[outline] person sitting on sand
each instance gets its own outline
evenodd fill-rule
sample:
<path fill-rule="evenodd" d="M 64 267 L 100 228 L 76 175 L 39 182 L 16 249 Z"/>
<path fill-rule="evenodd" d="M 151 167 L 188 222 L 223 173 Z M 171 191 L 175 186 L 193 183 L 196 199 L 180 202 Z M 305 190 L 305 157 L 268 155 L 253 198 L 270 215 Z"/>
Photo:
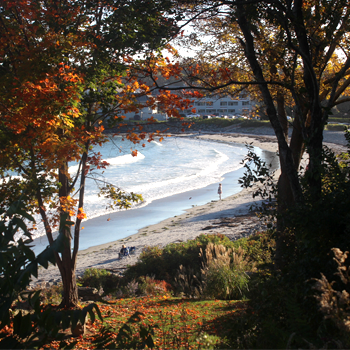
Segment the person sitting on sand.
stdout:
<path fill-rule="evenodd" d="M 218 188 L 218 192 L 220 200 L 221 200 L 222 190 L 222 184 L 220 183 Z"/>
<path fill-rule="evenodd" d="M 119 257 L 125 256 L 129 256 L 129 249 L 123 244 L 119 254 Z"/>

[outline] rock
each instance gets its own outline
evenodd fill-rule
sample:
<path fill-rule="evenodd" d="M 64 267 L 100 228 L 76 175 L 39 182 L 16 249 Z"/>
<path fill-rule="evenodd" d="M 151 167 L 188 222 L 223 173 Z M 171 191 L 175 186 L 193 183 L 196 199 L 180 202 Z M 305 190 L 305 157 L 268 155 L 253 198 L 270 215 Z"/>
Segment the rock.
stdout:
<path fill-rule="evenodd" d="M 97 289 L 92 287 L 78 287 L 78 297 L 82 299 L 84 301 L 97 301 L 101 299 L 101 295 Z"/>
<path fill-rule="evenodd" d="M 78 323 L 74 329 L 72 328 L 71 327 L 71 332 L 74 337 L 78 337 L 84 335 L 86 330 L 86 328 L 85 324 L 81 325 L 83 324 Z"/>

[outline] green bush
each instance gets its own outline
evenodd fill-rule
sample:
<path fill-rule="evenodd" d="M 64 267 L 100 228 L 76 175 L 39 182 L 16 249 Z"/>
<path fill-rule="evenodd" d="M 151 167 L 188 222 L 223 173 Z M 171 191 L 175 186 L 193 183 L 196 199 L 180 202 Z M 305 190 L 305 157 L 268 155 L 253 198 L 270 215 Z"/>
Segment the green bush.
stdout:
<path fill-rule="evenodd" d="M 350 201 L 350 164 L 348 160 L 348 154 L 337 156 L 326 147 L 323 154 L 324 158 L 321 171 L 322 181 L 322 194 L 316 201 L 308 185 L 308 171 L 302 178 L 303 189 L 305 198 L 305 204 L 289 209 L 289 215 L 285 217 L 286 226 L 284 248 L 284 257 L 286 264 L 284 273 L 292 285 L 297 281 L 305 285 L 306 280 L 318 277 L 321 270 L 327 278 L 332 278 L 334 268 L 334 264 L 329 258 L 329 253 L 333 247 L 337 247 L 343 251 L 350 251 L 350 217 L 349 213 Z M 310 291 L 310 284 L 306 284 L 305 293 Z"/>
<path fill-rule="evenodd" d="M 217 117 L 217 118 L 204 119 L 198 118 L 190 118 L 194 120 L 195 120 L 196 124 L 199 125 L 210 125 L 220 127 L 225 127 L 238 124 L 242 127 L 259 127 L 264 126 L 271 127 L 269 121 L 256 120 L 242 119 L 244 118 L 234 119 L 226 119 Z"/>
<path fill-rule="evenodd" d="M 56 285 L 49 287 L 51 288 L 46 288 L 41 291 L 41 300 L 43 304 L 51 304 L 58 305 L 61 301 L 62 300 L 63 288 L 62 284 L 58 284 L 60 285 Z"/>
<path fill-rule="evenodd" d="M 204 251 L 200 248 L 201 267 L 199 271 L 195 271 L 192 265 L 186 266 L 180 265 L 175 276 L 173 284 L 175 293 L 192 298 L 241 299 L 248 287 L 248 276 L 247 272 L 255 271 L 255 263 L 251 262 L 247 256 L 246 257 L 241 246 L 234 250 L 230 248 L 226 249 L 223 245 L 216 245 L 209 242 Z"/>
<path fill-rule="evenodd" d="M 211 265 L 208 269 L 205 280 L 206 284 L 206 288 L 204 290 L 204 296 L 211 298 L 227 300 L 237 299 L 235 300 L 241 299 L 244 294 L 248 289 L 248 275 L 242 271 L 236 270 L 230 266 L 215 264 L 216 265 Z"/>
<path fill-rule="evenodd" d="M 111 273 L 104 269 L 92 268 L 87 268 L 84 272 L 84 273 L 79 282 L 84 286 L 97 288 L 98 289 L 102 287 L 102 285 L 106 279 L 110 274 Z"/>
<path fill-rule="evenodd" d="M 244 251 L 244 256 L 248 258 L 257 265 L 271 265 L 273 261 L 273 257 L 275 249 L 274 231 L 269 230 L 262 232 L 257 232 L 249 237 L 240 239 L 233 242 L 233 247 L 236 248 L 241 247 Z"/>
<path fill-rule="evenodd" d="M 139 292 L 143 295 L 156 295 L 163 294 L 170 291 L 172 289 L 171 285 L 164 281 L 156 280 L 152 277 L 148 276 L 144 277 L 145 276 L 141 276 L 139 279 Z"/>
<path fill-rule="evenodd" d="M 189 266 L 185 267 L 181 264 L 174 278 L 173 284 L 174 294 L 177 295 L 185 296 L 189 298 L 199 298 L 203 293 L 203 285 L 200 274 L 196 272 Z"/>
<path fill-rule="evenodd" d="M 171 243 L 162 249 L 158 247 L 146 247 L 141 254 L 138 262 L 127 269 L 123 283 L 125 285 L 129 282 L 142 276 L 152 276 L 158 280 L 164 280 L 172 285 L 176 294 L 181 293 L 189 297 L 193 297 L 202 294 L 203 287 L 201 284 L 201 270 L 203 266 L 203 261 L 200 255 L 201 250 L 205 251 L 209 244 L 220 245 L 226 249 L 237 250 L 241 247 L 244 253 L 242 258 L 245 259 L 249 257 L 250 265 L 254 264 L 260 266 L 272 264 L 272 259 L 274 247 L 274 241 L 271 237 L 271 233 L 267 232 L 260 232 L 248 238 L 244 238 L 233 242 L 226 236 L 219 234 L 200 235 L 196 239 L 181 243 Z M 218 288 L 222 292 L 216 292 L 210 297 L 225 298 L 241 298 L 242 294 L 239 290 L 244 291 L 246 286 L 248 277 L 245 272 L 251 270 L 249 266 L 244 271 L 240 272 L 233 268 L 231 272 L 224 268 L 219 273 L 230 277 L 229 295 L 226 294 L 227 286 L 223 285 Z"/>
<path fill-rule="evenodd" d="M 173 243 L 169 244 L 162 249 L 158 247 L 146 247 L 140 255 L 139 261 L 134 266 L 130 266 L 125 273 L 125 277 L 127 280 L 131 280 L 140 276 L 153 276 L 158 280 L 164 280 L 169 283 L 173 283 L 173 277 L 175 276 L 180 265 L 192 267 L 194 271 L 199 272 L 201 267 L 201 259 L 199 255 L 201 249 L 205 250 L 207 243 L 220 244 L 227 248 L 232 248 L 234 247 L 233 243 L 225 236 L 221 234 L 213 235 L 204 235 L 202 234 L 195 239 L 182 243 Z"/>
<path fill-rule="evenodd" d="M 104 269 L 93 268 L 89 268 L 84 271 L 83 276 L 78 280 L 79 284 L 85 287 L 92 287 L 98 289 L 102 288 L 105 294 L 109 293 L 116 290 L 119 286 L 121 278 L 115 275 Z"/>
<path fill-rule="evenodd" d="M 203 289 L 201 294 L 205 297 L 220 299 L 240 299 L 248 288 L 248 277 L 247 272 L 249 271 L 256 270 L 254 264 L 251 264 L 248 257 L 244 257 L 244 250 L 240 247 L 234 250 L 228 249 L 221 245 L 216 245 L 209 243 L 204 252 L 201 252 L 202 261 L 201 278 Z"/>

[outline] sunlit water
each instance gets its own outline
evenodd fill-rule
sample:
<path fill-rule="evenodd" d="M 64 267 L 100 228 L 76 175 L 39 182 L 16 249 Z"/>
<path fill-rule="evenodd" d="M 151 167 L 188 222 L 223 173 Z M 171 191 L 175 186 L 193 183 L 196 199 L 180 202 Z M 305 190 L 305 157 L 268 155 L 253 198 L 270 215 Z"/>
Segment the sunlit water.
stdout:
<path fill-rule="evenodd" d="M 97 147 L 93 150 L 101 153 L 104 160 L 111 164 L 105 169 L 99 169 L 90 174 L 86 184 L 84 210 L 88 217 L 83 223 L 84 229 L 80 242 L 81 249 L 119 239 L 134 233 L 139 229 L 147 225 L 158 222 L 174 215 L 178 215 L 183 210 L 195 205 L 202 205 L 213 199 L 218 199 L 216 189 L 219 182 L 223 181 L 223 198 L 238 192 L 241 190 L 237 179 L 243 175 L 243 166 L 242 161 L 247 153 L 245 145 L 206 141 L 189 137 L 174 137 L 165 139 L 161 143 L 156 141 L 146 142 L 146 147 L 137 147 L 139 152 L 136 158 L 131 155 L 131 149 L 135 149 L 135 145 L 126 141 L 122 141 L 121 137 L 116 137 L 101 147 Z M 142 194 L 144 201 L 136 205 L 122 215 L 115 215 L 117 210 L 106 209 L 108 201 L 99 195 L 99 190 L 96 184 L 103 185 L 103 181 L 114 185 L 127 192 Z M 43 228 L 39 226 L 33 236 L 43 246 L 47 245 L 47 241 L 39 237 L 45 235 Z M 274 155 L 255 147 L 255 152 L 268 162 L 274 159 Z M 97 223 L 95 218 L 100 217 L 109 226 L 104 229 L 100 228 L 101 220 Z M 70 164 L 70 173 L 75 174 L 78 165 Z M 97 230 L 104 233 L 96 236 Z M 38 216 L 36 222 L 41 222 Z M 112 221 L 108 222 L 111 215 Z M 100 181 L 96 182 L 92 177 Z M 107 214 L 108 218 L 103 217 Z"/>
<path fill-rule="evenodd" d="M 110 165 L 98 178 L 115 185 L 126 191 L 142 194 L 144 201 L 141 205 L 146 205 L 155 200 L 195 189 L 202 188 L 212 183 L 219 182 L 224 174 L 238 169 L 242 167 L 241 161 L 246 153 L 246 148 L 242 145 L 230 145 L 222 143 L 202 141 L 189 138 L 180 137 L 178 138 L 167 138 L 162 143 L 154 141 L 147 144 L 145 148 L 140 147 L 137 157 L 133 157 L 130 153 L 130 148 L 134 145 L 117 138 L 102 147 L 96 148 Z M 98 196 L 98 189 L 94 180 L 88 179 L 85 194 L 85 208 L 88 218 L 96 217 L 106 213 L 106 201 Z"/>

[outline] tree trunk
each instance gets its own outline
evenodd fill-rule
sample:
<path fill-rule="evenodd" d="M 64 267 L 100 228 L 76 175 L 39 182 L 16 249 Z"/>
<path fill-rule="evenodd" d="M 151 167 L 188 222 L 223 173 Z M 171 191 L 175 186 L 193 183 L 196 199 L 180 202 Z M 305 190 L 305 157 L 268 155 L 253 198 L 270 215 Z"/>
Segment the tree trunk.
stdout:
<path fill-rule="evenodd" d="M 279 268 L 284 267 L 283 256 L 283 248 L 285 243 L 285 239 L 284 230 L 285 224 L 284 220 L 285 218 L 284 213 L 290 204 L 294 202 L 293 195 L 289 182 L 286 169 L 286 165 L 283 159 L 280 157 L 281 174 L 280 174 L 277 185 L 278 190 L 277 203 L 277 210 L 278 214 L 277 219 L 277 228 L 278 234 L 276 238 L 276 244 L 275 265 Z M 281 125 L 284 135 L 286 141 L 288 144 L 288 122 L 287 117 L 285 111 L 285 100 L 283 94 L 278 90 L 277 97 L 277 105 L 278 119 Z"/>
<path fill-rule="evenodd" d="M 319 80 L 317 77 L 314 69 L 312 53 L 310 49 L 310 43 L 308 35 L 304 25 L 303 10 L 303 0 L 298 0 L 294 2 L 294 6 L 292 10 L 294 27 L 298 43 L 298 50 L 303 62 L 303 78 L 307 96 L 307 102 L 309 111 L 308 116 L 308 121 L 306 126 L 307 142 L 306 147 L 307 147 L 310 159 L 309 164 L 309 174 L 308 181 L 312 197 L 316 201 L 320 198 L 322 185 L 321 176 L 322 148 L 323 138 L 323 131 L 324 125 L 322 109 L 320 98 L 320 93 Z"/>
<path fill-rule="evenodd" d="M 246 17 L 243 5 L 237 5 L 237 20 L 245 39 L 245 42 L 241 41 L 256 81 L 260 82 L 259 87 L 263 97 L 266 107 L 266 111 L 278 141 L 279 155 L 281 167 L 281 174 L 278 185 L 278 208 L 280 219 L 279 224 L 281 227 L 284 212 L 290 202 L 299 203 L 303 203 L 303 196 L 298 176 L 297 167 L 294 161 L 294 155 L 292 150 L 288 145 L 287 125 L 284 125 L 287 121 L 283 105 L 284 103 L 283 96 L 279 95 L 278 102 L 278 113 L 275 107 L 274 102 L 267 85 L 260 65 L 257 59 L 254 46 L 254 42 L 249 24 Z M 282 231 L 280 226 L 276 240 L 276 247 L 275 266 L 278 270 L 283 267 L 283 249 L 285 238 Z M 285 119 L 281 124 L 280 119 Z"/>
<path fill-rule="evenodd" d="M 62 279 L 63 287 L 63 298 L 60 306 L 68 308 L 77 306 L 78 300 L 78 291 L 76 283 L 75 268 L 75 261 L 73 261 L 71 253 L 71 243 L 72 235 L 71 237 L 70 227 L 63 227 L 65 237 L 63 250 L 61 254 L 61 263 L 58 265 Z M 59 170 L 59 181 L 61 185 L 59 192 L 59 197 L 67 198 L 69 194 L 68 181 L 68 164 L 64 163 Z"/>
<path fill-rule="evenodd" d="M 279 90 L 277 93 L 277 97 L 276 99 L 277 105 L 277 109 L 278 119 L 281 125 L 286 141 L 288 142 L 288 137 L 289 137 L 288 133 L 289 129 L 288 126 L 288 122 L 285 110 L 285 100 L 283 92 Z"/>
<path fill-rule="evenodd" d="M 322 187 L 321 168 L 322 158 L 323 136 L 323 125 L 321 126 L 322 122 L 317 123 L 317 127 L 311 124 L 310 138 L 309 142 L 307 146 L 310 159 L 309 162 L 308 175 L 307 179 L 311 194 L 314 200 L 315 201 L 319 200 L 321 196 Z M 313 119 L 318 119 L 322 120 L 322 112 L 318 111 L 317 116 L 313 114 Z"/>
<path fill-rule="evenodd" d="M 60 270 L 63 286 L 63 297 L 60 306 L 65 308 L 76 307 L 78 303 L 78 290 L 76 282 L 76 279 L 75 268 L 72 268 L 67 262 L 63 261 L 63 269 Z"/>
<path fill-rule="evenodd" d="M 88 151 L 90 144 L 89 140 L 85 146 L 86 151 L 83 153 L 81 161 L 82 167 L 80 178 L 80 184 L 79 197 L 78 208 L 83 208 L 84 204 L 85 186 L 87 170 Z M 80 234 L 80 228 L 81 222 L 82 220 L 78 217 L 77 217 L 74 229 L 74 242 L 73 246 L 72 259 L 75 266 L 76 262 L 76 261 L 79 248 Z"/>
<path fill-rule="evenodd" d="M 297 172 L 295 168 L 292 152 L 287 143 L 283 129 L 278 119 L 278 115 L 275 107 L 274 102 L 267 85 L 260 65 L 257 59 L 254 47 L 254 41 L 251 32 L 251 28 L 247 21 L 244 8 L 242 5 L 237 5 L 237 21 L 241 29 L 245 39 L 245 43 L 241 40 L 245 53 L 254 75 L 256 81 L 260 83 L 259 86 L 261 92 L 266 106 L 266 111 L 277 138 L 279 149 L 280 160 L 284 165 L 284 171 L 288 179 L 293 196 L 293 200 L 297 203 L 303 202 L 303 196 Z"/>
<path fill-rule="evenodd" d="M 278 212 L 281 214 L 289 207 L 294 204 L 294 200 L 293 195 L 289 182 L 288 177 L 286 174 L 285 165 L 282 159 L 280 159 L 281 169 L 281 174 L 278 181 Z M 289 147 L 292 153 L 293 161 L 295 169 L 298 173 L 302 155 L 304 151 L 304 141 L 301 128 L 299 119 L 295 118 L 293 125 L 293 129 Z M 286 114 L 281 118 L 282 109 L 284 112 L 284 99 L 277 100 L 278 104 L 279 118 L 285 121 L 287 128 L 284 128 L 286 140 L 288 141 L 288 126 L 287 121 Z M 277 225 L 280 231 L 284 229 L 284 224 L 283 215 L 280 215 Z"/>

